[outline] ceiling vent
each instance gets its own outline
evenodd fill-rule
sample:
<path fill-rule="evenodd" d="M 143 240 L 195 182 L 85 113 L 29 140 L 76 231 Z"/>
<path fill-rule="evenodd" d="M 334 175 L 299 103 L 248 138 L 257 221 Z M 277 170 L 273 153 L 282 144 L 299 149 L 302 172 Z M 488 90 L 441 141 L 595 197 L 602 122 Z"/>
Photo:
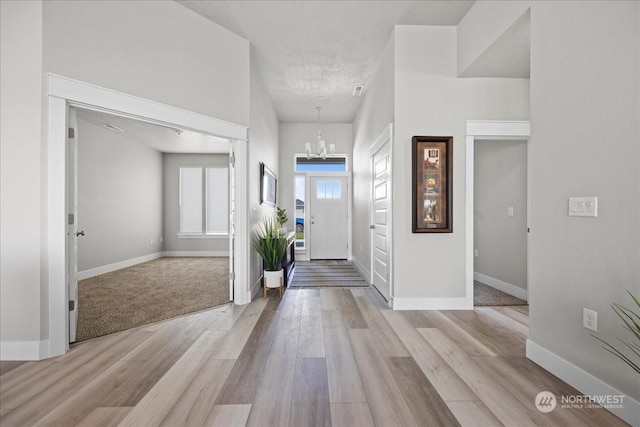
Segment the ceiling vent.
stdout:
<path fill-rule="evenodd" d="M 364 89 L 364 86 L 355 86 L 353 90 L 352 96 L 361 96 Z"/>
<path fill-rule="evenodd" d="M 102 126 L 112 131 L 118 132 L 121 133 L 125 132 L 125 130 L 114 125 L 107 123 L 106 123 L 102 125 Z"/>

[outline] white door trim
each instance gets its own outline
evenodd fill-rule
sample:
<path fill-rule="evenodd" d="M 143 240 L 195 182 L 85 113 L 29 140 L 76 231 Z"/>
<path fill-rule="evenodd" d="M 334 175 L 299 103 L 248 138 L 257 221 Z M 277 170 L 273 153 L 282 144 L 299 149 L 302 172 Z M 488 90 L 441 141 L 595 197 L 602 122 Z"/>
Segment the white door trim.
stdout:
<path fill-rule="evenodd" d="M 474 144 L 475 140 L 523 139 L 530 140 L 530 121 L 503 121 L 469 120 L 466 123 L 466 182 L 465 186 L 466 196 L 466 209 L 465 216 L 466 220 L 465 267 L 465 280 L 466 288 L 464 308 L 472 311 L 473 305 L 474 256 L 473 252 L 474 234 Z M 530 172 L 529 159 L 527 159 L 528 175 Z M 529 200 L 526 205 L 530 205 Z"/>
<path fill-rule="evenodd" d="M 386 143 L 390 143 L 389 156 L 389 175 L 388 182 L 389 200 L 388 213 L 389 213 L 387 233 L 389 261 L 389 276 L 388 280 L 389 288 L 389 298 L 388 302 L 389 306 L 393 306 L 394 295 L 393 244 L 393 176 L 394 171 L 393 162 L 393 123 L 389 123 L 375 141 L 370 145 L 370 180 L 369 184 L 370 196 L 370 221 L 369 225 L 374 224 L 374 217 L 375 213 L 372 207 L 374 198 L 372 184 L 374 177 L 374 172 L 373 157 Z M 374 266 L 374 246 L 373 231 L 371 228 L 369 233 L 370 239 L 370 281 L 373 286 Z"/>
<path fill-rule="evenodd" d="M 248 283 L 249 259 L 249 246 L 247 228 L 248 187 L 247 182 L 247 127 L 235 124 L 196 113 L 56 75 L 48 73 L 48 146 L 45 151 L 47 159 L 47 183 L 46 252 L 45 256 L 46 274 L 45 280 L 49 295 L 49 347 L 39 355 L 44 358 L 65 354 L 69 347 L 68 290 L 66 284 L 66 188 L 65 183 L 66 163 L 65 148 L 69 105 L 76 105 L 88 108 L 98 108 L 114 114 L 122 114 L 139 119 L 191 130 L 224 138 L 234 142 L 236 158 L 235 178 L 236 186 L 236 207 L 237 221 L 235 269 L 236 277 L 234 293 L 236 304 L 245 304 L 251 301 Z"/>

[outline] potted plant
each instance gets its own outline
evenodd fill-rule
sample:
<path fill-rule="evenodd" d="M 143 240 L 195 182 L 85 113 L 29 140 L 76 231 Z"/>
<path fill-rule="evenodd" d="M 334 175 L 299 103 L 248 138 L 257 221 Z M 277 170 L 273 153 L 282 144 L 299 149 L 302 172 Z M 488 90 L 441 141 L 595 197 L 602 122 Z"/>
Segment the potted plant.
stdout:
<path fill-rule="evenodd" d="M 628 341 L 618 340 L 631 351 L 626 354 L 623 351 L 606 341 L 592 334 L 592 336 L 604 344 L 603 348 L 617 357 L 633 369 L 638 374 L 640 374 L 640 311 L 636 312 L 629 308 L 618 303 L 614 303 L 610 306 L 622 321 L 626 330 L 632 333 L 633 341 Z M 626 290 L 638 309 L 640 309 L 640 299 L 628 290 Z"/>
<path fill-rule="evenodd" d="M 260 227 L 252 232 L 251 237 L 253 246 L 264 261 L 265 269 L 263 273 L 264 293 L 265 298 L 268 288 L 280 288 L 280 293 L 282 297 L 283 285 L 283 273 L 281 261 L 285 255 L 289 243 L 286 237 L 279 234 L 280 225 L 277 218 L 272 218 L 266 217 Z"/>
<path fill-rule="evenodd" d="M 279 234 L 282 235 L 286 235 L 287 233 L 287 229 L 283 226 L 287 223 L 288 219 L 286 212 L 286 209 L 281 208 L 277 206 L 277 212 L 276 219 L 279 226 Z"/>

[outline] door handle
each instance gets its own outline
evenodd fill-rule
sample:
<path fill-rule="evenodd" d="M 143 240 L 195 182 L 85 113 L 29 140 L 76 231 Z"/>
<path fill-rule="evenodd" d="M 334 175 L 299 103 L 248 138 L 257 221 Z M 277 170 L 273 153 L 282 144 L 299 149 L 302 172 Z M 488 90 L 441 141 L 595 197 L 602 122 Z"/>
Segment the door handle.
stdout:
<path fill-rule="evenodd" d="M 79 231 L 75 233 L 76 235 L 76 237 L 82 236 L 86 236 L 85 235 L 84 229 L 83 231 Z"/>
<path fill-rule="evenodd" d="M 375 225 L 370 225 L 369 228 L 371 229 L 375 229 Z"/>

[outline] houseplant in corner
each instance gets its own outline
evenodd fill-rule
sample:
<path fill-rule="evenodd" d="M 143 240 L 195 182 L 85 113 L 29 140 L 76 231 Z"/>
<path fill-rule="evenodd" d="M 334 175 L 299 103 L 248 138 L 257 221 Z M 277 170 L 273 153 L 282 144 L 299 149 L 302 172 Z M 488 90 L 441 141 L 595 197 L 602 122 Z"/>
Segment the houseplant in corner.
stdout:
<path fill-rule="evenodd" d="M 278 207 L 277 206 L 277 210 L 276 219 L 279 226 L 279 234 L 282 235 L 286 235 L 287 233 L 287 229 L 283 226 L 287 223 L 288 219 L 287 214 L 285 209 Z"/>
<path fill-rule="evenodd" d="M 281 262 L 286 253 L 289 242 L 285 236 L 280 235 L 279 231 L 280 225 L 277 218 L 269 217 L 265 217 L 261 225 L 251 233 L 251 238 L 253 246 L 264 261 L 265 269 L 263 273 L 264 293 L 265 298 L 268 288 L 279 288 L 282 297 L 283 285 L 283 272 Z"/>

